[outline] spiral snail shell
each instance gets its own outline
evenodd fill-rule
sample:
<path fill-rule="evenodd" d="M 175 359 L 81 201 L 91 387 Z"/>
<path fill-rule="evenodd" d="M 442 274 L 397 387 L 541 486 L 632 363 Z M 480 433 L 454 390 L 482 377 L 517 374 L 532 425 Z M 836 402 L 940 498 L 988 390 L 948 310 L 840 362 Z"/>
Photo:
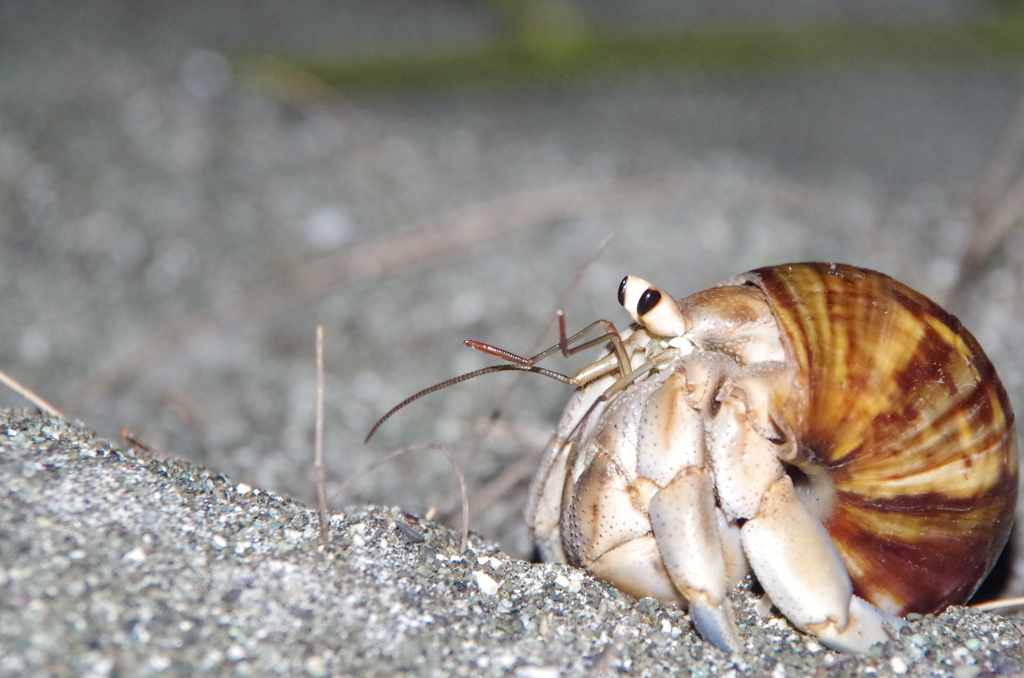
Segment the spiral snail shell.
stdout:
<path fill-rule="evenodd" d="M 900 626 L 899 615 L 933 612 L 968 599 L 992 567 L 1008 537 L 1017 504 L 1018 470 L 1014 417 L 1005 390 L 981 346 L 959 321 L 930 300 L 884 274 L 847 265 L 804 263 L 756 269 L 678 302 L 634 275 L 624 278 L 618 298 L 637 324 L 629 331 L 604 335 L 613 348 L 568 381 L 577 387 L 534 478 L 526 517 L 545 557 L 582 566 L 631 594 L 689 606 L 697 629 L 711 642 L 734 652 L 741 647 L 727 593 L 749 566 L 777 607 L 797 626 L 839 650 L 862 650 L 886 637 L 885 625 Z"/>
<path fill-rule="evenodd" d="M 737 279 L 762 289 L 778 324 L 789 359 L 798 367 L 792 389 L 776 391 L 775 410 L 799 444 L 794 464 L 810 473 L 825 472 L 835 489 L 835 504 L 823 521 L 849 571 L 856 593 L 880 608 L 898 615 L 932 612 L 967 601 L 990 570 L 1006 542 L 1014 519 L 1018 482 L 1018 461 L 1013 411 L 996 371 L 975 338 L 955 318 L 929 299 L 884 274 L 848 266 L 807 264 L 758 269 Z"/>

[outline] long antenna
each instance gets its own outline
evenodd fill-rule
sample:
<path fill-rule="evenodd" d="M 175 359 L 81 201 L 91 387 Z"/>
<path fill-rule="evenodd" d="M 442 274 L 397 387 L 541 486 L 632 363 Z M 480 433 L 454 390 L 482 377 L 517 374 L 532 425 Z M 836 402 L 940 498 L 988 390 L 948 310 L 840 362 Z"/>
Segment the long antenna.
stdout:
<path fill-rule="evenodd" d="M 372 427 L 364 440 L 365 445 L 385 421 L 400 410 L 411 403 L 425 396 L 437 391 L 473 378 L 500 371 L 521 371 L 534 372 L 549 377 L 566 384 L 574 384 L 573 378 L 533 365 L 517 364 L 498 365 L 484 368 L 446 380 L 422 390 L 405 399 L 382 416 Z M 468 343 L 473 340 L 467 340 L 467 345 L 477 349 L 479 342 Z M 492 354 L 504 357 L 496 353 Z"/>

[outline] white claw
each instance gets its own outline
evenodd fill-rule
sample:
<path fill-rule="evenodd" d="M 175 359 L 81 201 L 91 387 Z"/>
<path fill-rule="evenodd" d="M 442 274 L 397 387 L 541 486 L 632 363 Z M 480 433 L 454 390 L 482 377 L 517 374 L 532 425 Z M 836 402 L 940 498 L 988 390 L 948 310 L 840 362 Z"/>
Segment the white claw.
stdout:
<path fill-rule="evenodd" d="M 817 635 L 826 646 L 841 651 L 864 652 L 873 645 L 887 641 L 891 638 L 885 628 L 885 624 L 891 625 L 895 631 L 908 626 L 905 620 L 881 611 L 857 596 L 852 596 L 849 608 L 849 621 L 846 629 L 838 630 L 834 624 L 810 625 L 808 629 Z"/>
<path fill-rule="evenodd" d="M 814 519 L 796 497 L 789 476 L 784 476 L 770 486 L 764 494 L 758 514 L 741 527 L 741 538 L 752 567 L 759 581 L 780 611 L 798 627 L 805 629 L 815 625 L 832 623 L 841 629 L 847 626 L 852 587 L 848 574 L 829 535 L 822 525 Z"/>
<path fill-rule="evenodd" d="M 654 495 L 649 506 L 651 525 L 659 546 L 665 567 L 674 585 L 689 602 L 691 615 L 697 629 L 703 637 L 723 649 L 734 653 L 740 651 L 740 642 L 727 592 L 728 586 L 727 573 L 711 481 L 703 468 L 687 468 L 669 485 Z"/>
<path fill-rule="evenodd" d="M 765 493 L 760 512 L 756 518 L 747 522 L 741 530 L 745 550 L 752 555 L 752 567 L 774 603 L 796 626 L 819 637 L 826 646 L 837 650 L 863 652 L 876 643 L 889 641 L 885 623 L 896 629 L 906 626 L 905 621 L 878 609 L 852 593 L 852 586 L 844 566 L 827 532 L 806 510 L 795 496 L 790 479 L 784 476 Z"/>
<path fill-rule="evenodd" d="M 731 608 L 727 600 L 725 604 L 711 605 L 707 604 L 698 598 L 690 600 L 689 611 L 695 627 L 703 638 L 722 649 L 735 654 L 741 652 L 742 646 Z"/>

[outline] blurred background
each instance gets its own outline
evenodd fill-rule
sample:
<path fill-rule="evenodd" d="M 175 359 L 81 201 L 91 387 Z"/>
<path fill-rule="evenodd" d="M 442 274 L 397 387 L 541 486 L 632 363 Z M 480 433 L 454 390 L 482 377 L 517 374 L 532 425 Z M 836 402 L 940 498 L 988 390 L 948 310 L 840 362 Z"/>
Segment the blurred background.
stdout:
<path fill-rule="evenodd" d="M 495 375 L 455 386 L 415 403 L 389 420 L 368 446 L 361 441 L 374 421 L 402 398 L 441 380 L 495 362 L 460 345 L 470 337 L 528 355 L 555 342 L 554 309 L 565 308 L 571 331 L 602 317 L 626 324 L 614 294 L 624 273 L 639 274 L 680 297 L 752 267 L 803 260 L 841 261 L 879 269 L 950 305 L 988 350 L 1018 407 L 1024 408 L 1024 237 L 1017 225 L 1024 214 L 1023 11 L 1022 2 L 907 0 L 902 2 L 510 0 L 295 0 L 287 3 L 232 0 L 68 3 L 1 0 L 0 22 L 0 368 L 66 412 L 115 441 L 125 427 L 161 455 L 189 458 L 250 485 L 313 501 L 315 326 L 325 326 L 327 474 L 334 507 L 370 502 L 437 514 L 457 527 L 458 483 L 443 454 L 427 448 L 361 472 L 392 450 L 426 442 L 445 445 L 459 461 L 473 501 L 472 527 L 520 557 L 531 554 L 522 514 L 529 475 L 569 392 L 546 378 Z M 1001 593 L 1024 593 L 1024 546 L 1002 562 Z M 4 388 L 0 405 L 27 406 L 27 401 Z M 581 363 L 552 358 L 548 368 L 570 372 Z"/>

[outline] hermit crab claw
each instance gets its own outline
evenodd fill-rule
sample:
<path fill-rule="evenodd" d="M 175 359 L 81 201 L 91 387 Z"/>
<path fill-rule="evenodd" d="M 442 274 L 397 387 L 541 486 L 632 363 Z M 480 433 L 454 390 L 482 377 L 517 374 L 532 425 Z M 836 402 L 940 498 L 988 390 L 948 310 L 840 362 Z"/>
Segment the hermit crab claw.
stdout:
<path fill-rule="evenodd" d="M 893 634 L 909 625 L 904 619 L 882 612 L 859 597 L 853 596 L 850 603 L 848 624 L 845 629 L 839 630 L 834 623 L 810 624 L 804 629 L 815 635 L 827 646 L 840 651 L 865 652 L 873 645 L 891 640 Z M 886 627 L 892 628 L 891 633 Z"/>

